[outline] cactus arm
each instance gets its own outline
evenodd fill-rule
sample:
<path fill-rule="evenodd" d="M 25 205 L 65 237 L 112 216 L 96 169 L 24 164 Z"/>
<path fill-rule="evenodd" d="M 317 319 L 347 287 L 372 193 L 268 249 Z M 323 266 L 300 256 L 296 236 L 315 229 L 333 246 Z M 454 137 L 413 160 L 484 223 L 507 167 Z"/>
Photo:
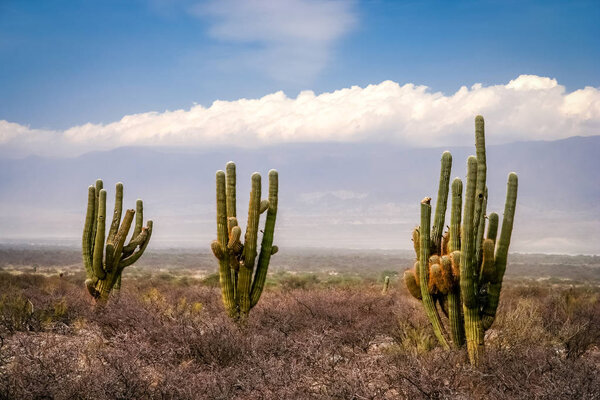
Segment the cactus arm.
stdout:
<path fill-rule="evenodd" d="M 118 288 L 120 288 L 120 278 L 122 270 L 118 268 L 119 261 L 121 257 L 121 252 L 123 248 L 124 242 L 131 226 L 134 214 L 134 210 L 127 210 L 119 229 L 117 233 L 114 237 L 114 245 L 106 248 L 106 252 L 112 251 L 111 264 L 105 264 L 105 277 L 97 281 L 95 289 L 97 294 L 99 295 L 99 300 L 103 302 L 107 300 L 117 281 L 119 282 Z M 109 259 L 108 254 L 106 256 L 107 260 Z"/>
<path fill-rule="evenodd" d="M 227 213 L 225 173 L 221 170 L 216 172 L 217 231 L 217 238 L 221 251 L 222 256 L 219 260 L 219 267 L 220 283 L 224 305 L 229 315 L 233 317 L 237 314 L 237 307 L 235 301 L 235 296 L 233 284 L 229 263 L 229 253 L 226 251 L 228 242 Z"/>
<path fill-rule="evenodd" d="M 483 239 L 484 239 L 485 224 L 487 205 L 488 192 L 486 186 L 482 203 L 481 210 L 481 214 L 479 219 L 479 223 L 477 228 L 475 245 L 476 251 L 475 255 L 476 265 L 481 265 L 483 255 L 482 252 Z"/>
<path fill-rule="evenodd" d="M 143 227 L 143 202 L 140 198 L 136 202 L 135 220 L 135 224 L 132 236 L 128 244 L 123 247 L 121 260 L 128 257 L 134 252 L 137 247 L 142 245 L 146 239 L 147 233 L 141 235 Z"/>
<path fill-rule="evenodd" d="M 228 244 L 228 249 L 233 250 L 232 238 L 231 237 L 232 229 L 237 226 L 237 214 L 236 207 L 237 203 L 236 192 L 236 171 L 235 164 L 233 161 L 229 161 L 225 167 L 225 193 L 227 216 L 227 231 L 229 235 Z M 233 287 L 233 294 L 236 306 L 238 310 L 240 293 L 238 289 L 238 275 L 240 267 L 239 257 L 241 253 L 229 251 L 229 272 L 231 275 L 231 280 Z"/>
<path fill-rule="evenodd" d="M 460 178 L 455 178 L 452 184 L 452 197 L 451 212 L 450 235 L 450 239 L 449 252 L 451 253 L 457 250 L 460 250 L 461 228 L 461 219 L 462 197 L 463 184 Z"/>
<path fill-rule="evenodd" d="M 420 287 L 417 280 L 415 273 L 411 270 L 406 270 L 404 273 L 404 281 L 410 294 L 416 299 L 421 300 L 422 298 Z"/>
<path fill-rule="evenodd" d="M 261 244 L 261 249 L 253 282 L 251 292 L 251 306 L 254 307 L 258 302 L 263 291 L 271 256 L 278 251 L 278 247 L 273 245 L 274 233 L 278 203 L 278 172 L 274 169 L 269 171 L 269 206 L 267 212 L 263 236 Z"/>
<path fill-rule="evenodd" d="M 494 250 L 494 243 L 492 239 L 487 239 L 483 242 L 482 249 L 482 256 L 481 271 L 479 275 L 479 280 L 480 286 L 494 280 L 496 273 Z"/>
<path fill-rule="evenodd" d="M 465 328 L 469 358 L 472 364 L 477 364 L 479 359 L 479 354 L 483 348 L 483 331 L 479 314 L 479 307 L 477 299 L 477 294 L 475 256 L 475 238 L 473 234 L 474 228 L 474 211 L 476 200 L 477 160 L 474 156 L 468 158 L 467 179 L 467 186 L 464 205 L 463 225 L 461 242 L 460 271 L 460 285 L 462 297 L 465 322 Z"/>
<path fill-rule="evenodd" d="M 476 188 L 477 166 L 477 159 L 471 155 L 468 160 L 467 185 L 464 204 L 464 210 L 461 243 L 460 285 L 464 304 L 468 308 L 476 307 L 477 303 L 476 295 L 477 291 L 474 284 L 475 270 L 474 256 L 475 251 L 473 230 L 474 232 L 474 206 L 476 203 Z"/>
<path fill-rule="evenodd" d="M 475 117 L 475 130 L 477 165 L 477 177 L 475 199 L 475 206 L 473 219 L 474 228 L 473 237 L 478 238 L 478 229 L 480 225 L 480 218 L 483 218 L 482 206 L 484 199 L 486 187 L 487 164 L 486 163 L 485 134 L 484 121 L 483 116 L 479 115 Z M 476 246 L 475 251 L 477 252 L 480 245 L 476 242 Z"/>
<path fill-rule="evenodd" d="M 488 302 L 483 311 L 483 329 L 489 329 L 494 322 L 498 305 L 503 278 L 506 268 L 508 251 L 513 227 L 514 217 L 516 206 L 518 183 L 518 176 L 514 173 L 510 173 L 508 178 L 506 199 L 502 225 L 500 236 L 498 240 L 495 257 L 495 279 L 490 281 L 488 292 Z"/>
<path fill-rule="evenodd" d="M 120 270 L 135 263 L 143 254 L 148 246 L 153 229 L 153 221 L 148 219 L 146 228 L 142 228 L 142 231 L 139 236 L 143 237 L 144 239 L 138 250 L 126 258 L 121 258 L 121 259 L 118 265 Z"/>
<path fill-rule="evenodd" d="M 418 262 L 420 255 L 420 238 L 419 227 L 414 228 L 414 229 L 412 233 L 412 237 L 413 245 L 416 255 L 416 259 Z"/>
<path fill-rule="evenodd" d="M 122 257 L 122 253 L 125 241 L 128 234 L 134 217 L 135 211 L 132 209 L 128 209 L 118 230 L 113 239 L 114 241 L 114 251 L 112 259 L 113 261 L 111 265 L 106 265 L 107 273 L 117 268 Z"/>
<path fill-rule="evenodd" d="M 141 232 L 143 225 L 143 202 L 141 199 L 137 199 L 136 202 L 136 211 L 135 218 L 136 216 L 136 221 L 133 232 L 131 237 L 130 242 L 135 240 L 135 239 Z"/>
<path fill-rule="evenodd" d="M 236 212 L 236 166 L 234 162 L 231 161 L 226 164 L 226 201 L 227 217 L 237 217 Z"/>
<path fill-rule="evenodd" d="M 451 338 L 454 346 L 458 348 L 464 345 L 465 341 L 464 320 L 461 300 L 459 280 L 459 264 L 458 259 L 460 255 L 461 238 L 460 234 L 461 230 L 461 221 L 462 193 L 463 185 L 460 178 L 455 178 L 452 183 L 452 196 L 451 209 L 450 232 L 450 242 L 448 248 L 450 256 L 453 273 L 454 283 L 448 295 L 448 314 Z"/>
<path fill-rule="evenodd" d="M 148 228 L 142 228 L 142 231 L 137 235 L 135 239 L 130 241 L 127 245 L 123 247 L 122 253 L 121 260 L 119 264 L 121 266 L 124 261 L 129 259 L 129 258 L 135 251 L 138 246 L 141 248 L 146 242 L 148 237 Z"/>
<path fill-rule="evenodd" d="M 110 226 L 108 235 L 106 240 L 105 263 L 105 268 L 108 273 L 113 269 L 115 253 L 115 236 L 119 228 L 121 217 L 122 211 L 123 189 L 123 184 L 119 182 L 116 184 L 115 205 L 114 207 L 113 218 Z"/>
<path fill-rule="evenodd" d="M 238 295 L 241 315 L 246 317 L 251 307 L 250 295 L 252 284 L 252 278 L 257 251 L 258 230 L 260 217 L 261 189 L 261 177 L 259 173 L 252 174 L 252 189 L 251 189 L 248 213 L 247 227 L 244 241 L 243 258 L 238 275 Z"/>
<path fill-rule="evenodd" d="M 90 280 L 93 276 L 92 266 L 93 262 L 92 256 L 94 247 L 92 240 L 92 231 L 95 224 L 94 218 L 95 212 L 95 186 L 89 186 L 88 191 L 88 200 L 85 223 L 84 224 L 84 229 L 82 239 L 82 254 L 83 262 L 86 272 L 86 278 Z"/>
<path fill-rule="evenodd" d="M 427 315 L 432 325 L 435 334 L 441 346 L 446 349 L 450 348 L 444 336 L 444 330 L 436 307 L 432 297 L 428 290 L 429 272 L 430 238 L 431 208 L 429 203 L 431 199 L 427 198 L 421 202 L 420 248 L 419 275 L 422 301 Z"/>
<path fill-rule="evenodd" d="M 432 251 L 435 255 L 441 253 L 441 240 L 443 232 L 448 198 L 450 177 L 451 173 L 452 159 L 451 152 L 445 151 L 442 156 L 441 161 L 441 165 L 440 178 L 434 220 L 431 235 L 431 241 Z"/>
<path fill-rule="evenodd" d="M 105 233 L 106 196 L 106 191 L 102 188 L 99 194 L 97 218 L 96 225 L 96 229 L 92 269 L 96 278 L 99 279 L 104 279 L 106 275 L 103 266 L 104 241 Z"/>
<path fill-rule="evenodd" d="M 115 203 L 114 208 L 113 217 L 107 238 L 107 243 L 112 243 L 119 229 L 121 219 L 123 198 L 123 185 L 120 181 L 116 184 Z"/>
<path fill-rule="evenodd" d="M 496 241 L 498 228 L 499 218 L 497 213 L 491 213 L 488 218 L 488 225 L 487 238 L 492 240 L 495 244 Z"/>
<path fill-rule="evenodd" d="M 95 246 L 95 242 L 97 226 L 97 222 L 99 209 L 99 202 L 100 192 L 103 188 L 103 182 L 101 179 L 97 179 L 95 183 L 95 198 L 94 215 L 93 219 L 94 223 L 92 227 L 91 241 L 92 247 Z M 93 249 L 92 252 L 93 254 Z"/>

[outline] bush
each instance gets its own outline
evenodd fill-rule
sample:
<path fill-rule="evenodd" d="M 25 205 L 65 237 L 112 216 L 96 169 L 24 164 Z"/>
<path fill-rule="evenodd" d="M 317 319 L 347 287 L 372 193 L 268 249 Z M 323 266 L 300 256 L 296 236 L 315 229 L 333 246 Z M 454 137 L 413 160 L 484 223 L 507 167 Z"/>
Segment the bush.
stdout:
<path fill-rule="evenodd" d="M 352 284 L 333 287 L 304 274 L 293 284 L 281 282 L 294 274 L 277 277 L 283 290 L 267 290 L 245 325 L 236 325 L 224 313 L 219 288 L 203 284 L 181 285 L 178 281 L 152 278 L 128 279 L 121 292 L 99 313 L 88 300 L 81 283 L 72 278 L 13 276 L 0 280 L 0 399 L 51 398 L 61 399 L 80 398 L 110 399 L 115 398 L 307 399 L 484 398 L 506 399 L 523 398 L 594 398 L 600 393 L 599 312 L 597 288 L 573 289 L 534 287 L 533 294 L 524 286 L 505 287 L 500 313 L 488 339 L 487 351 L 479 368 L 469 366 L 464 350 L 441 351 L 419 304 L 402 289 L 381 297 L 379 285 L 351 278 Z"/>

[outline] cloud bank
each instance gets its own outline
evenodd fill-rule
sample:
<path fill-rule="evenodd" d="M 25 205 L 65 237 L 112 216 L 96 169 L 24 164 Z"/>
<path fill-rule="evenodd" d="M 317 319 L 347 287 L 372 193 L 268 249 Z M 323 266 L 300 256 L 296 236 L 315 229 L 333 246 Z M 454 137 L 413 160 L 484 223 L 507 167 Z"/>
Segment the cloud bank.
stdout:
<path fill-rule="evenodd" d="M 62 131 L 35 129 L 0 119 L 0 152 L 17 156 L 33 154 L 62 156 L 132 145 L 155 146 L 180 146 L 204 148 L 221 145 L 252 147 L 283 143 L 318 142 L 387 141 L 417 146 L 471 145 L 474 115 L 481 114 L 486 118 L 488 143 L 495 144 L 521 140 L 552 140 L 578 135 L 586 136 L 600 134 L 600 88 L 586 87 L 569 93 L 554 79 L 532 75 L 522 75 L 504 85 L 462 87 L 452 95 L 431 91 L 428 87 L 387 81 L 362 88 L 356 86 L 318 95 L 311 91 L 303 91 L 295 98 L 288 97 L 281 91 L 256 99 L 241 99 L 234 101 L 216 101 L 209 107 L 195 105 L 189 109 L 128 115 L 116 122 L 105 124 L 85 124 Z"/>

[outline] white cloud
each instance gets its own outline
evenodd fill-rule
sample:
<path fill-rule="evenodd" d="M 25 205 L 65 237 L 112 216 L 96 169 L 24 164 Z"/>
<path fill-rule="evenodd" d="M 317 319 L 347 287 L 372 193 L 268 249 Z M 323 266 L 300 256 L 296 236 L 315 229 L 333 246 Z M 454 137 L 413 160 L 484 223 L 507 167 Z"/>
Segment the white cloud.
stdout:
<path fill-rule="evenodd" d="M 281 91 L 256 99 L 241 99 L 234 101 L 216 101 L 208 108 L 196 105 L 187 110 L 143 113 L 125 116 L 119 121 L 107 124 L 85 124 L 62 131 L 34 129 L 6 121 L 0 121 L 0 150 L 19 155 L 35 153 L 56 155 L 77 154 L 90 150 L 107 149 L 128 145 L 206 147 L 226 144 L 249 147 L 290 142 L 357 141 L 384 140 L 419 146 L 470 145 L 472 141 L 474 115 L 481 114 L 486 118 L 488 143 L 502 143 L 518 140 L 551 140 L 577 135 L 600 135 L 600 88 L 588 87 L 569 93 L 553 79 L 523 74 L 505 85 L 462 87 L 452 95 L 429 91 L 428 87 L 387 81 L 363 88 L 356 86 L 318 95 L 311 91 L 303 91 L 295 98 L 289 98 Z"/>
<path fill-rule="evenodd" d="M 280 81 L 306 83 L 311 81 L 327 64 L 330 59 L 333 45 L 356 25 L 356 18 L 354 14 L 354 1 L 342 0 L 328 0 L 324 1 L 306 0 L 212 0 L 190 8 L 191 13 L 207 20 L 209 24 L 209 34 L 214 38 L 224 42 L 250 44 L 244 51 L 238 53 L 228 61 L 238 65 L 245 65 Z"/>

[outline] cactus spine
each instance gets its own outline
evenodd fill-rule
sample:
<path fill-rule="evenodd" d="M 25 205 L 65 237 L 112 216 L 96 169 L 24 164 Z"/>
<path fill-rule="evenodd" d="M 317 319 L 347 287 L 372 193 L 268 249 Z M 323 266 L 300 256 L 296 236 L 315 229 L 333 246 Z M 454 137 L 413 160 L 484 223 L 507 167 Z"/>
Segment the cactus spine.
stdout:
<path fill-rule="evenodd" d="M 143 254 L 149 242 L 152 232 L 152 220 L 147 221 L 147 226 L 143 228 L 143 200 L 137 200 L 136 210 L 128 209 L 122 219 L 123 183 L 116 183 L 115 205 L 112 220 L 107 237 L 105 239 L 106 221 L 106 192 L 103 188 L 103 181 L 98 179 L 95 185 L 88 187 L 88 202 L 82 240 L 82 256 L 87 278 L 85 283 L 90 295 L 98 301 L 106 301 L 112 290 L 119 290 L 121 285 L 121 276 L 123 269 L 137 261 Z M 126 239 L 136 213 L 137 213 L 134 229 L 129 243 L 125 245 Z"/>
<path fill-rule="evenodd" d="M 472 156 L 468 158 L 465 196 L 463 201 L 463 182 L 457 177 L 452 184 L 452 195 L 451 218 L 449 230 L 445 235 L 441 235 L 448 196 L 448 185 L 452 159 L 448 152 L 443 153 L 435 220 L 429 241 L 429 216 L 431 211 L 428 197 L 421 204 L 421 226 L 413 232 L 413 241 L 419 236 L 419 244 L 414 243 L 417 253 L 418 269 L 405 271 L 404 279 L 410 294 L 423 302 L 425 310 L 438 340 L 445 349 L 448 344 L 436 303 L 448 317 L 450 338 L 456 347 L 462 347 L 466 341 L 470 363 L 477 364 L 483 349 L 485 332 L 494 322 L 498 305 L 513 225 L 518 185 L 517 174 L 509 173 L 504 214 L 500 236 L 497 240 L 498 215 L 492 212 L 488 217 L 487 237 L 484 237 L 488 190 L 486 186 L 487 168 L 483 117 L 477 116 L 475 120 L 477 157 Z M 444 240 L 438 242 L 440 235 Z M 416 286 L 420 289 L 417 293 Z"/>
<path fill-rule="evenodd" d="M 261 176 L 257 172 L 252 175 L 252 186 L 250 197 L 246 232 L 244 238 L 244 243 L 241 242 L 241 229 L 238 225 L 236 210 L 236 174 L 234 162 L 229 162 L 226 167 L 226 172 L 217 171 L 216 178 L 217 206 L 217 239 L 211 243 L 211 248 L 215 256 L 219 261 L 219 271 L 223 302 L 229 315 L 236 320 L 246 318 L 251 310 L 258 302 L 263 291 L 271 255 L 275 254 L 278 250 L 277 246 L 273 246 L 273 239 L 278 203 L 278 174 L 276 170 L 269 171 L 269 191 L 268 200 L 261 200 Z M 265 225 L 259 255 L 257 249 L 260 213 L 267 212 Z"/>

